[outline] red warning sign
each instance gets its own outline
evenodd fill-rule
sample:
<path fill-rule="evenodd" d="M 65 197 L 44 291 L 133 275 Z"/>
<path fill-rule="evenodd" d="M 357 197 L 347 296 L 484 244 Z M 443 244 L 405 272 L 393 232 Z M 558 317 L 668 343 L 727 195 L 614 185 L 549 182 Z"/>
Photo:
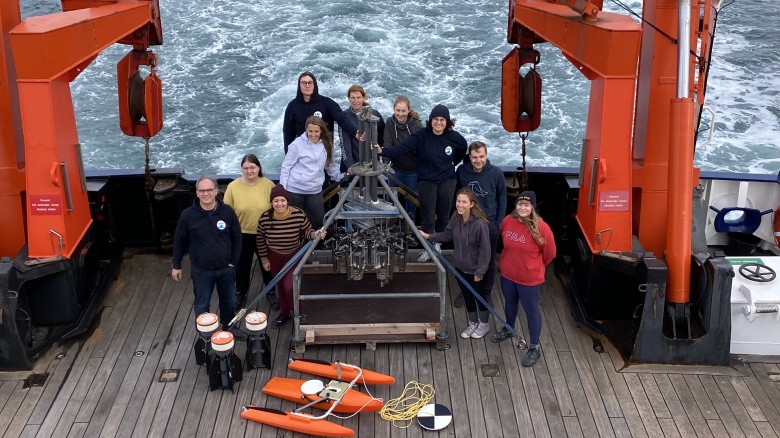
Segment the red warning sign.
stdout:
<path fill-rule="evenodd" d="M 62 210 L 61 195 L 29 195 L 30 209 L 30 215 L 58 215 L 62 214 Z"/>

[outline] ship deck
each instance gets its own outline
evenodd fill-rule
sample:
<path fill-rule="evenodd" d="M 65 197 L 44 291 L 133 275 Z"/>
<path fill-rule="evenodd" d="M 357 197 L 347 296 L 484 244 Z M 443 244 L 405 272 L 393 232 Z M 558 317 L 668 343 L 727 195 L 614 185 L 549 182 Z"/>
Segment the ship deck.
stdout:
<path fill-rule="evenodd" d="M 373 394 L 386 400 L 400 396 L 407 381 L 433 384 L 436 403 L 451 407 L 453 422 L 440 432 L 425 431 L 416 424 L 400 429 L 371 412 L 336 421 L 354 430 L 357 437 L 513 437 L 609 436 L 660 437 L 732 436 L 763 437 L 780 435 L 780 357 L 736 361 L 731 367 L 626 365 L 616 349 L 597 335 L 576 326 L 561 287 L 550 270 L 542 294 L 543 331 L 541 360 L 531 369 L 519 366 L 525 352 L 516 347 L 517 341 L 496 344 L 487 339 L 461 339 L 458 335 L 465 325 L 465 311 L 452 307 L 452 294 L 447 299 L 448 350 L 438 351 L 435 343 L 378 344 L 375 351 L 367 351 L 364 345 L 308 345 L 303 357 L 332 361 L 341 360 L 396 377 L 393 387 L 370 387 Z M 263 395 L 261 389 L 271 376 L 307 378 L 285 368 L 289 356 L 301 357 L 289 351 L 291 325 L 270 332 L 275 369 L 248 371 L 232 391 L 209 391 L 208 378 L 203 368 L 195 364 L 192 348 L 196 334 L 193 325 L 191 284 L 187 281 L 176 283 L 169 279 L 170 257 L 128 253 L 117 279 L 110 285 L 92 331 L 48 349 L 37 361 L 33 373 L 49 373 L 43 385 L 36 385 L 29 372 L 0 372 L 0 436 L 7 437 L 219 437 L 304 436 L 240 419 L 240 407 L 246 404 L 289 410 L 296 405 Z M 160 382 L 161 371 L 168 369 L 181 370 L 176 381 Z M 594 338 L 605 346 L 601 354 L 593 349 Z M 237 343 L 237 355 L 243 359 L 244 343 Z M 493 297 L 497 304 L 502 300 L 497 284 Z M 487 377 L 482 373 L 498 370 L 496 377 Z M 449 292 L 458 288 L 450 281 Z M 524 330 L 524 319 L 517 326 Z"/>

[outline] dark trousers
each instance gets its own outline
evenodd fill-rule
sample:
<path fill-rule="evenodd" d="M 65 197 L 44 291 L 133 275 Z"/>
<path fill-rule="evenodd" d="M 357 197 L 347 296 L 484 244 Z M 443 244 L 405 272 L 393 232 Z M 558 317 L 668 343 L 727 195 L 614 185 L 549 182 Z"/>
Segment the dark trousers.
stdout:
<path fill-rule="evenodd" d="M 490 221 L 488 229 L 491 252 L 491 256 L 487 271 L 482 281 L 485 292 L 485 296 L 490 296 L 495 279 L 495 264 L 497 245 L 500 235 L 500 231 L 497 225 Z"/>
<path fill-rule="evenodd" d="M 242 248 L 236 270 L 236 285 L 235 289 L 237 294 L 244 295 L 248 293 L 250 285 L 253 257 L 256 253 L 256 234 L 246 234 L 242 233 Z M 262 263 L 258 263 L 262 276 L 264 285 L 269 284 L 273 278 L 270 272 L 262 269 Z M 261 258 L 258 256 L 258 260 Z"/>
<path fill-rule="evenodd" d="M 488 309 L 485 306 L 475 298 L 473 294 L 460 279 L 457 280 L 464 298 L 465 307 L 468 312 L 476 312 L 477 310 L 484 311 Z M 475 282 L 473 274 L 469 274 L 456 268 L 457 272 L 465 279 L 471 287 L 485 299 L 488 294 L 483 287 L 484 278 L 479 282 Z"/>
<path fill-rule="evenodd" d="M 194 312 L 196 316 L 209 311 L 211 295 L 215 285 L 219 296 L 220 320 L 223 325 L 227 325 L 234 316 L 234 301 L 235 267 L 228 267 L 218 270 L 205 270 L 192 266 L 191 269 L 191 277 L 193 285 L 194 299 Z"/>
<path fill-rule="evenodd" d="M 419 181 L 419 185 L 420 207 L 422 215 L 422 229 L 427 233 L 440 232 L 444 230 L 449 221 L 453 198 L 455 193 L 456 183 L 456 179 L 449 179 L 440 181 L 431 181 L 423 180 Z"/>
<path fill-rule="evenodd" d="M 287 315 L 293 311 L 293 274 L 296 264 L 287 271 L 287 272 L 281 280 L 277 284 L 277 295 L 280 306 L 280 314 Z M 287 254 L 277 253 L 269 248 L 267 256 L 270 263 L 271 273 L 275 276 L 279 274 L 286 263 L 295 256 L 297 250 Z"/>
<path fill-rule="evenodd" d="M 313 228 L 317 230 L 321 228 L 323 224 L 324 213 L 323 196 L 322 192 L 315 194 L 300 194 L 289 192 L 289 202 L 290 204 L 303 210 L 311 223 Z"/>
<path fill-rule="evenodd" d="M 501 279 L 501 286 L 502 292 L 505 298 L 505 314 L 507 323 L 513 327 L 519 310 L 517 305 L 521 302 L 527 318 L 530 344 L 535 345 L 539 345 L 539 340 L 542 326 L 541 313 L 539 308 L 541 285 L 531 286 L 525 286 L 511 281 L 502 276 Z"/>

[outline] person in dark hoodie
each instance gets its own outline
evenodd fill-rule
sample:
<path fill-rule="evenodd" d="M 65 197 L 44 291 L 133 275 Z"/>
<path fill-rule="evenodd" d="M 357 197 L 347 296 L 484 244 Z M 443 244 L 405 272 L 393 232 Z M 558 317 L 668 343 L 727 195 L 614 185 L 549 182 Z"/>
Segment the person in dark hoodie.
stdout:
<path fill-rule="evenodd" d="M 298 79 L 298 88 L 296 98 L 290 101 L 285 109 L 283 125 L 284 150 L 286 155 L 289 144 L 306 131 L 306 119 L 311 116 L 316 116 L 325 121 L 330 133 L 334 132 L 334 122 L 338 123 L 341 129 L 345 130 L 350 137 L 355 137 L 358 128 L 346 116 L 338 104 L 333 100 L 319 94 L 318 86 L 315 76 L 308 71 L 301 74 Z"/>
<path fill-rule="evenodd" d="M 351 137 L 340 124 L 339 130 L 342 146 L 341 150 L 342 156 L 340 167 L 340 172 L 346 172 L 349 167 L 356 163 L 359 159 L 359 139 L 353 135 Z M 362 110 L 363 107 L 369 105 L 366 100 L 366 93 L 363 87 L 359 85 L 352 85 L 347 92 L 347 97 L 350 104 L 350 107 L 343 111 L 345 115 L 355 127 L 360 127 L 357 116 Z M 380 146 L 383 145 L 383 135 L 385 124 L 381 114 L 376 110 L 372 108 L 371 113 L 379 119 L 377 126 L 377 133 Z"/>
<path fill-rule="evenodd" d="M 225 331 L 234 316 L 235 267 L 238 263 L 241 251 L 242 241 L 241 226 L 238 217 L 232 208 L 218 199 L 218 186 L 215 179 L 202 175 L 196 183 L 196 199 L 193 204 L 182 212 L 178 221 L 175 233 L 171 276 L 174 281 L 180 281 L 182 277 L 182 260 L 185 250 L 189 249 L 191 267 L 190 271 L 193 287 L 195 316 L 208 312 L 212 292 L 215 286 L 219 297 L 220 319 Z M 237 339 L 245 339 L 247 335 L 235 327 L 232 332 Z"/>
<path fill-rule="evenodd" d="M 419 114 L 411 108 L 410 100 L 405 96 L 399 96 L 394 100 L 393 111 L 393 116 L 389 117 L 385 125 L 383 147 L 388 147 L 400 145 L 414 133 L 423 129 Z M 417 163 L 416 153 L 412 153 L 392 159 L 391 166 L 395 173 L 395 177 L 411 190 L 418 191 Z M 414 219 L 416 211 L 416 206 L 411 200 L 405 199 L 405 208 L 410 217 Z M 394 181 L 389 180 L 390 186 L 398 186 Z"/>
<path fill-rule="evenodd" d="M 499 228 L 506 214 L 507 201 L 506 194 L 506 184 L 503 172 L 499 168 L 492 166 L 488 159 L 486 144 L 480 141 L 474 141 L 469 146 L 469 160 L 459 167 L 456 172 L 457 188 L 470 187 L 475 194 L 478 203 L 485 213 L 488 219 L 491 254 L 490 264 L 482 285 L 489 296 L 494 284 L 496 246 L 500 236 Z M 455 298 L 455 307 L 463 307 L 463 298 L 462 294 Z"/>
<path fill-rule="evenodd" d="M 467 143 L 464 137 L 453 129 L 454 123 L 446 106 L 439 104 L 432 109 L 425 129 L 416 132 L 400 145 L 384 148 L 375 144 L 377 151 L 385 157 L 395 159 L 406 155 L 412 152 L 416 153 L 420 201 L 422 216 L 422 230 L 429 234 L 435 231 L 443 231 L 447 225 L 456 185 L 455 172 L 455 165 L 462 161 L 466 153 Z M 420 254 L 418 262 L 430 261 L 430 255 L 425 251 Z M 435 245 L 436 250 L 440 251 L 440 245 Z"/>
<path fill-rule="evenodd" d="M 421 230 L 422 236 L 432 241 L 441 243 L 450 241 L 454 242 L 453 263 L 458 273 L 462 278 L 466 280 L 473 290 L 484 298 L 486 295 L 481 283 L 487 271 L 490 258 L 490 247 L 488 235 L 488 220 L 477 202 L 475 194 L 468 188 L 462 188 L 456 193 L 455 210 L 444 232 L 429 234 Z M 465 300 L 469 325 L 461 334 L 461 338 L 482 338 L 489 332 L 489 313 L 486 307 L 468 289 L 465 283 L 458 279 L 460 288 Z"/>

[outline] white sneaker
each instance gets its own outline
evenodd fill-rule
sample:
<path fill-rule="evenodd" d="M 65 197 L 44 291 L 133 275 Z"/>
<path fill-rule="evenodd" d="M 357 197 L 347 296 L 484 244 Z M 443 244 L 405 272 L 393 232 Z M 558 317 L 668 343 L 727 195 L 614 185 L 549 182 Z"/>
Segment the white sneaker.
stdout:
<path fill-rule="evenodd" d="M 427 251 L 423 250 L 419 255 L 417 259 L 417 262 L 420 263 L 424 263 L 430 261 L 431 258 Z"/>
<path fill-rule="evenodd" d="M 475 330 L 472 332 L 471 337 L 474 338 L 478 339 L 483 337 L 489 332 L 490 328 L 490 327 L 489 323 L 482 323 L 480 322 L 477 326 Z"/>
<path fill-rule="evenodd" d="M 474 332 L 477 328 L 477 323 L 473 322 L 469 322 L 469 326 L 462 332 L 460 336 L 465 339 L 466 338 L 470 338 Z"/>
<path fill-rule="evenodd" d="M 435 243 L 434 246 L 434 250 L 440 254 L 441 254 L 441 244 L 439 243 Z"/>

